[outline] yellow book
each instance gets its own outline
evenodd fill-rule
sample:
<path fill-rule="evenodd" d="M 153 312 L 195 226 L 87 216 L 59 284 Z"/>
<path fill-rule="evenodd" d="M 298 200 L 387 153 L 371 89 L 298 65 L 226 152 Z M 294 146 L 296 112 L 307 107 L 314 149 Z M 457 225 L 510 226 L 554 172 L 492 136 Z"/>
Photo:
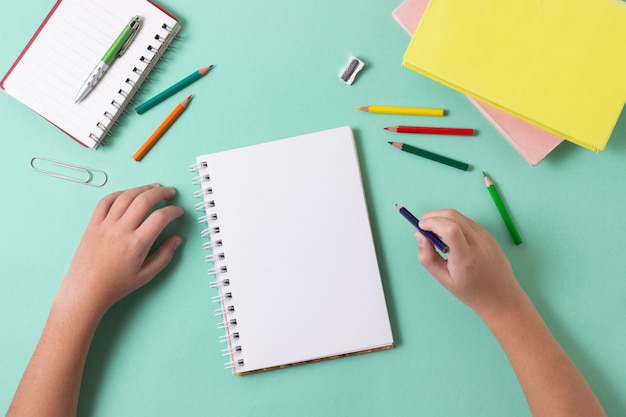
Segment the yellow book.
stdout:
<path fill-rule="evenodd" d="M 403 65 L 443 84 L 502 109 L 579 145 L 595 151 L 603 150 L 623 109 L 626 98 L 626 2 L 615 0 L 552 0 L 530 1 L 482 0 L 478 1 L 432 0 L 405 53 Z"/>

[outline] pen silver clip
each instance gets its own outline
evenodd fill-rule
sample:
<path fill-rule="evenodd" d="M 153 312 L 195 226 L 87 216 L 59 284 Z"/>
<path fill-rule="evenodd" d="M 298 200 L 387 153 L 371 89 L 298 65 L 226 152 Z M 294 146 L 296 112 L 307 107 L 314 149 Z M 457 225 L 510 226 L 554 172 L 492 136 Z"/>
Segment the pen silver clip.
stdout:
<path fill-rule="evenodd" d="M 140 17 L 136 14 L 131 20 L 128 25 L 129 26 L 133 29 L 133 32 L 126 42 L 124 44 L 120 50 L 117 55 L 117 57 L 121 57 L 124 52 L 126 51 L 136 35 L 137 35 L 138 31 L 141 26 L 141 22 Z"/>

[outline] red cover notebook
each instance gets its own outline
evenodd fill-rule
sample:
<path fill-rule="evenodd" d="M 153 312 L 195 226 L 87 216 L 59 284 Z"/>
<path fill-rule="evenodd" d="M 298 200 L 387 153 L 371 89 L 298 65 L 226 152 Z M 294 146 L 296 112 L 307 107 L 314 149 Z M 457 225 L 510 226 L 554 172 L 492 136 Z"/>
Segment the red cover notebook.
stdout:
<path fill-rule="evenodd" d="M 0 87 L 17 100 L 27 106 L 81 144 L 94 149 L 98 147 L 157 62 L 180 30 L 176 17 L 150 0 L 109 0 L 105 2 L 94 0 L 58 0 L 15 62 L 0 83 Z M 135 14 L 140 16 L 142 25 L 126 51 L 116 59 L 92 92 L 81 102 L 75 103 L 76 94 L 87 77 L 128 22 Z"/>

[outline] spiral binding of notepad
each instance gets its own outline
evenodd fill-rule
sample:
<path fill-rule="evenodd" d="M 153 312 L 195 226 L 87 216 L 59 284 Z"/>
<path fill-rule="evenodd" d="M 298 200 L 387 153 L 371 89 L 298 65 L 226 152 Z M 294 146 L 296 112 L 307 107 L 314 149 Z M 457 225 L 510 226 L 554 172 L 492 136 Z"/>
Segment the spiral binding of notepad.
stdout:
<path fill-rule="evenodd" d="M 146 47 L 145 53 L 141 57 L 122 87 L 118 89 L 110 103 L 110 108 L 103 112 L 103 119 L 96 124 L 96 133 L 92 133 L 88 136 L 96 142 L 96 147 L 104 143 L 104 139 L 107 134 L 111 133 L 113 126 L 117 124 L 120 116 L 126 113 L 126 107 L 139 90 L 146 79 L 157 63 L 176 38 L 180 28 L 178 25 L 171 27 L 164 23 L 160 27 L 160 31 L 156 33 L 151 44 Z"/>
<path fill-rule="evenodd" d="M 244 366 L 243 351 L 240 342 L 233 294 L 229 287 L 230 283 L 226 261 L 226 248 L 223 240 L 217 212 L 218 207 L 213 197 L 213 190 L 210 176 L 207 172 L 208 167 L 204 161 L 191 166 L 190 170 L 199 174 L 191 182 L 202 187 L 194 193 L 194 197 L 202 199 L 195 207 L 196 211 L 203 214 L 199 216 L 198 222 L 206 226 L 201 233 L 201 237 L 208 240 L 204 243 L 203 248 L 207 253 L 205 260 L 210 266 L 207 272 L 213 280 L 210 284 L 210 288 L 215 288 L 218 292 L 217 296 L 213 297 L 213 302 L 219 303 L 220 307 L 215 310 L 215 316 L 222 318 L 217 324 L 218 329 L 224 330 L 224 335 L 219 338 L 220 342 L 224 343 L 228 346 L 222 350 L 222 354 L 229 357 L 229 361 L 224 364 L 225 368 L 235 371 L 239 367 Z"/>

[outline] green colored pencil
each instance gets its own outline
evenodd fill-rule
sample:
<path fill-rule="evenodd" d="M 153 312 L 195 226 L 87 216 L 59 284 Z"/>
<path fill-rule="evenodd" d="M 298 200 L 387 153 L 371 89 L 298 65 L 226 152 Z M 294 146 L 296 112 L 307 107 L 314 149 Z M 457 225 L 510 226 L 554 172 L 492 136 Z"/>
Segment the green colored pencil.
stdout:
<path fill-rule="evenodd" d="M 486 173 L 487 172 L 483 171 L 484 178 L 486 186 L 507 228 L 515 244 L 519 245 L 523 242 L 520 235 L 513 222 L 492 181 Z"/>
<path fill-rule="evenodd" d="M 142 114 L 184 88 L 203 77 L 214 66 L 211 65 L 196 71 L 180 81 L 163 91 L 144 103 L 137 106 L 135 110 L 138 114 Z"/>
<path fill-rule="evenodd" d="M 470 169 L 470 165 L 466 163 L 462 162 L 428 151 L 409 145 L 398 142 L 387 142 L 398 149 L 427 159 L 447 165 L 461 170 L 467 171 Z"/>

